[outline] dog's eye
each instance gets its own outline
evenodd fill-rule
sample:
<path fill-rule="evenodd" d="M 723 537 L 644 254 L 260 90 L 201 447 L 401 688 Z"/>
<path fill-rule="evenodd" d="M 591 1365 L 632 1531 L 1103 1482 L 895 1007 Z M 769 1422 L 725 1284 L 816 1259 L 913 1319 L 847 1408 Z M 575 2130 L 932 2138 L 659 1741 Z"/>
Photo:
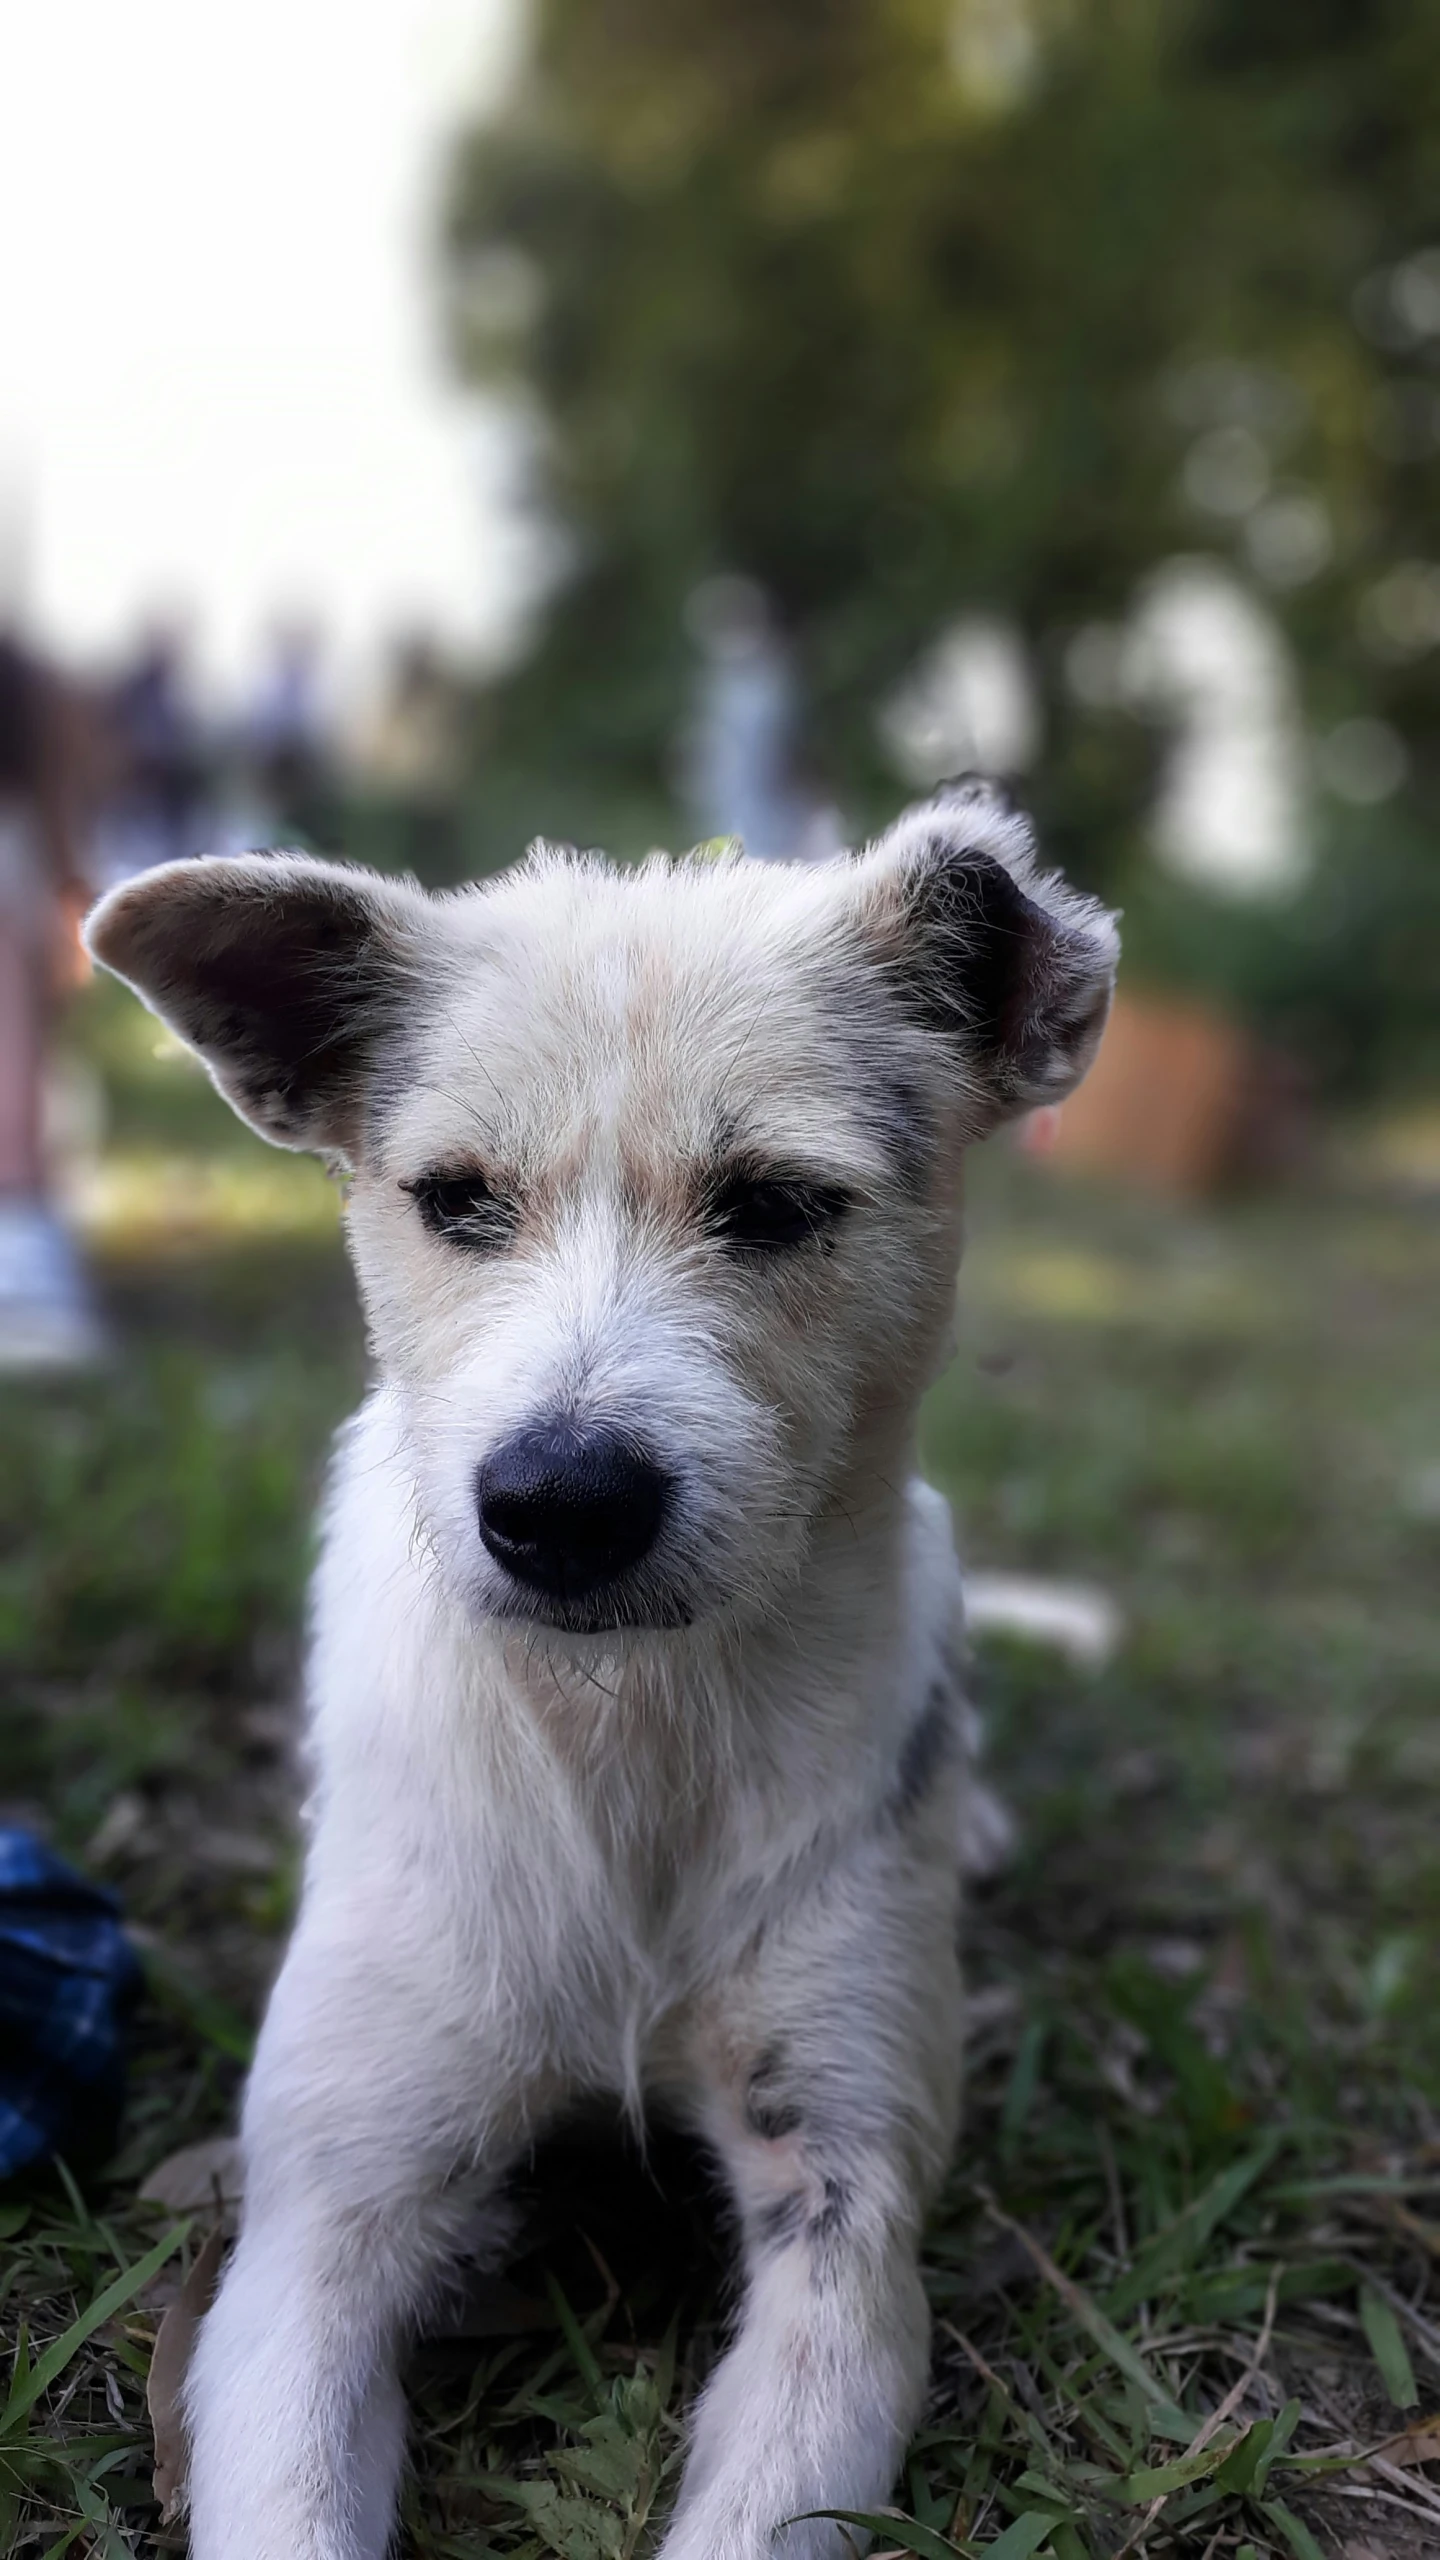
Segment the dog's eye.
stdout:
<path fill-rule="evenodd" d="M 707 1220 L 712 1232 L 734 1251 L 747 1254 L 766 1254 L 792 1250 L 812 1243 L 829 1244 L 840 1221 L 851 1204 L 849 1195 L 835 1186 L 779 1177 L 755 1179 L 732 1178 L 712 1197 Z"/>
<path fill-rule="evenodd" d="M 517 1214 L 513 1204 L 496 1193 L 478 1170 L 452 1173 L 434 1170 L 400 1186 L 414 1201 L 422 1221 L 429 1231 L 474 1251 L 493 1252 L 504 1248 L 514 1232 Z"/>

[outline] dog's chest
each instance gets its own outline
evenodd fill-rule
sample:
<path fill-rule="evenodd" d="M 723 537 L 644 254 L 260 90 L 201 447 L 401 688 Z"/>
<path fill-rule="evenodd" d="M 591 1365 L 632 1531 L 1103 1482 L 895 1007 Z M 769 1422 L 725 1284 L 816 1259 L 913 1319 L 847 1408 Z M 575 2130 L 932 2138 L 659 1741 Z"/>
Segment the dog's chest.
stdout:
<path fill-rule="evenodd" d="M 833 1730 L 769 1697 L 758 1704 L 710 1684 L 697 1696 L 631 1678 L 600 1690 L 532 1647 L 517 1646 L 524 1675 L 464 1709 L 470 1733 L 487 1737 L 465 1788 L 428 1788 L 429 1819 L 440 1814 L 460 1854 L 443 1862 L 470 1906 L 455 1921 L 502 1959 L 512 1980 L 526 1976 L 555 2015 L 584 2016 L 600 2038 L 634 2034 L 637 2019 L 684 2002 L 739 1959 L 748 1941 L 785 1900 L 817 1882 L 863 1803 L 864 1785 L 846 1715 Z"/>

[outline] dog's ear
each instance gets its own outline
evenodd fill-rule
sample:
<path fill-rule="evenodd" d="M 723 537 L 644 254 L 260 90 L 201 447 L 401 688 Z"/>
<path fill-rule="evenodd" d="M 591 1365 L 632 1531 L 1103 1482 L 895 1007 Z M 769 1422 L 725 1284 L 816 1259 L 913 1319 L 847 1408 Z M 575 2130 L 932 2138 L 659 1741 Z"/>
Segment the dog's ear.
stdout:
<path fill-rule="evenodd" d="M 288 853 L 173 863 L 141 875 L 104 896 L 87 921 L 84 940 L 93 958 L 130 984 L 150 1008 L 200 1056 L 217 1087 L 241 1117 L 269 1140 L 290 1148 L 354 1154 L 371 1059 L 434 953 L 430 903 L 419 889 L 363 871 Z"/>
<path fill-rule="evenodd" d="M 1064 1098 L 1082 1078 L 1095 1054 L 1108 1014 L 1119 950 L 1115 920 L 1101 905 L 1039 868 L 1031 824 L 995 786 L 969 776 L 908 811 L 860 859 L 863 928 L 905 1010 L 952 1044 L 985 1125 Z"/>

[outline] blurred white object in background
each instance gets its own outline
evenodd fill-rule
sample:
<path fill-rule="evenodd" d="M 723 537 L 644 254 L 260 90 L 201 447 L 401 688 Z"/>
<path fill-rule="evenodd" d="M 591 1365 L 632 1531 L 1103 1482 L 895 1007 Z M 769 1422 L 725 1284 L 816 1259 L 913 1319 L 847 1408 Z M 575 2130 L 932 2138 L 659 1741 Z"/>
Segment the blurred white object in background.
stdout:
<path fill-rule="evenodd" d="M 1056 1648 L 1078 1667 L 1098 1672 L 1113 1658 L 1123 1635 L 1122 1614 L 1110 1597 L 1096 1586 L 1020 1574 L 967 1572 L 964 1577 L 966 1623 L 971 1635 L 1002 1635 Z"/>
<path fill-rule="evenodd" d="M 912 783 L 927 784 L 967 770 L 1006 777 L 1033 764 L 1041 741 L 1035 690 L 1020 637 L 1011 625 L 990 616 L 974 615 L 956 620 L 890 696 L 878 718 L 882 736 L 899 771 Z"/>
<path fill-rule="evenodd" d="M 531 431 L 516 409 L 463 392 L 446 373 L 430 269 L 444 141 L 505 90 L 528 30 L 523 0 L 258 0 L 239 13 L 173 0 L 76 0 L 64 9 L 8 12 L 0 101 L 0 232 L 8 251 L 0 374 L 5 473 L 28 517 L 32 614 L 47 645 L 66 657 L 113 653 L 159 605 L 193 615 L 213 676 L 233 687 L 276 611 L 302 609 L 325 627 L 345 664 L 367 660 L 389 630 L 418 624 L 481 656 L 505 653 L 543 563 L 513 484 Z"/>
<path fill-rule="evenodd" d="M 1172 742 L 1152 824 L 1156 854 L 1170 870 L 1202 886 L 1238 898 L 1282 895 L 1300 887 L 1307 873 L 1305 753 L 1296 687 L 1289 653 L 1276 623 L 1234 575 L 1210 558 L 1176 558 L 1147 582 L 1126 632 L 1123 691 L 1132 704 L 1173 722 Z"/>
<path fill-rule="evenodd" d="M 0 1372 L 89 1366 L 103 1356 L 104 1342 L 77 1247 L 56 1213 L 40 1197 L 0 1196 Z"/>
<path fill-rule="evenodd" d="M 701 582 L 688 600 L 684 621 L 701 659 L 695 713 L 681 753 L 683 788 L 702 839 L 738 836 L 750 856 L 764 860 L 829 859 L 843 848 L 839 815 L 807 781 L 801 768 L 798 689 L 790 651 L 764 591 L 753 579 L 725 573 Z"/>

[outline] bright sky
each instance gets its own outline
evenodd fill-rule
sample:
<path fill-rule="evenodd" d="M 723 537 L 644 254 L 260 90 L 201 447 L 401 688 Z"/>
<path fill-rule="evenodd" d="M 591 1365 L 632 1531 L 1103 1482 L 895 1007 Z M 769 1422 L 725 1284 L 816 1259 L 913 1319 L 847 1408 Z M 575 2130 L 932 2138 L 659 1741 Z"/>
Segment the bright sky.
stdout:
<path fill-rule="evenodd" d="M 230 679 L 246 666 L 276 613 L 311 612 L 352 664 L 397 627 L 419 621 L 469 647 L 495 645 L 525 574 L 522 543 L 502 500 L 510 445 L 502 423 L 444 383 L 427 240 L 441 145 L 458 120 L 504 87 L 519 48 L 520 0 L 150 0 L 37 0 L 6 11 L 0 78 L 0 574 L 52 644 L 88 657 L 114 649 L 148 611 L 185 608 L 204 661 Z"/>

